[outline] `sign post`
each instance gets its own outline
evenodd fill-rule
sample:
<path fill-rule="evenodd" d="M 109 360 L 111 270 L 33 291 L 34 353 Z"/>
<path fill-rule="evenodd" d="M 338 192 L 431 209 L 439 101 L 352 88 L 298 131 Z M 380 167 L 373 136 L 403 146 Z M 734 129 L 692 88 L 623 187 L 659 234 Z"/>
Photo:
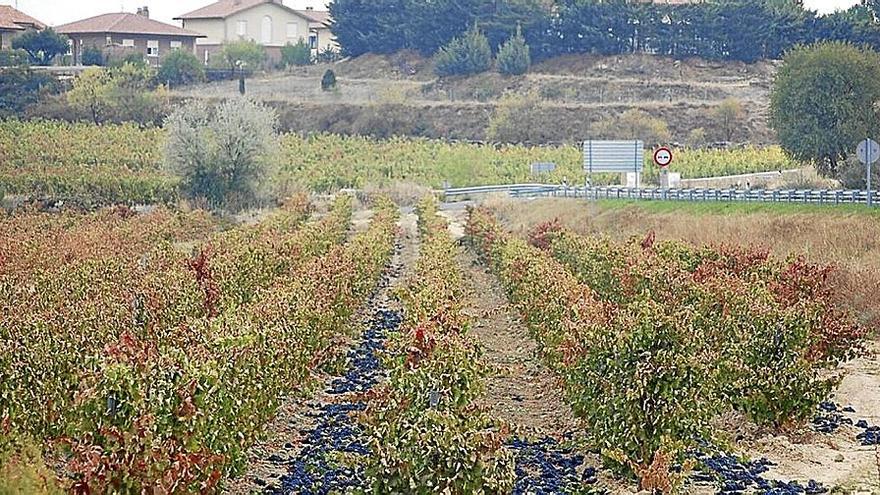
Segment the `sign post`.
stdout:
<path fill-rule="evenodd" d="M 666 147 L 661 147 L 656 149 L 653 155 L 653 160 L 655 164 L 661 168 L 661 187 L 665 189 L 669 189 L 669 173 L 668 168 L 673 159 L 672 151 Z"/>
<path fill-rule="evenodd" d="M 583 143 L 583 153 L 584 169 L 587 173 L 587 181 L 588 187 L 592 187 L 592 172 L 605 172 L 625 174 L 630 173 L 635 173 L 636 179 L 636 188 L 639 188 L 638 177 L 644 167 L 644 145 L 642 141 L 598 141 L 588 140 Z"/>
<path fill-rule="evenodd" d="M 880 145 L 872 139 L 868 138 L 859 143 L 857 150 L 857 156 L 860 162 L 866 165 L 867 173 L 866 179 L 867 193 L 867 205 L 872 207 L 872 191 L 871 174 L 872 164 L 880 158 Z"/>

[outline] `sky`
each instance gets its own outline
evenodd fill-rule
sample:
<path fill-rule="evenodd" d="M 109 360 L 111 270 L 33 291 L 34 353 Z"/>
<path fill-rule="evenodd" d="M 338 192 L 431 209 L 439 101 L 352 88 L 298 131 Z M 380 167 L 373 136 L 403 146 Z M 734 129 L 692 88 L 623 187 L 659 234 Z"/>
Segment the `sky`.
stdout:
<path fill-rule="evenodd" d="M 180 21 L 173 21 L 174 17 L 197 9 L 214 2 L 216 0 L 17 0 L 19 10 L 49 25 L 54 26 L 102 14 L 113 12 L 135 12 L 138 7 L 145 6 L 149 7 L 151 18 L 180 26 Z M 284 0 L 284 4 L 298 9 L 310 6 L 322 10 L 326 9 L 324 0 Z M 0 4 L 15 5 L 16 0 L 0 0 Z"/>
<path fill-rule="evenodd" d="M 133 12 L 139 7 L 145 5 L 149 7 L 152 18 L 179 25 L 179 21 L 172 21 L 174 17 L 201 7 L 215 0 L 17 0 L 19 9 L 43 22 L 54 26 L 105 13 L 122 11 Z M 825 13 L 847 8 L 859 0 L 804 0 L 807 8 Z M 322 10 L 326 8 L 325 0 L 284 0 L 285 4 L 295 8 L 304 8 L 309 6 Z M 0 0 L 0 4 L 15 5 L 16 0 Z"/>

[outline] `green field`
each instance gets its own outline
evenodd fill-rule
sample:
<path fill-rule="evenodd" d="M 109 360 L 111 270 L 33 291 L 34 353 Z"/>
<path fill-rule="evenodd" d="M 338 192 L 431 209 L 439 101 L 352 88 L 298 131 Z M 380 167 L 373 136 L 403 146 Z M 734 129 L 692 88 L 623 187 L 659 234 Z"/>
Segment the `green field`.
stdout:
<path fill-rule="evenodd" d="M 535 182 L 580 184 L 584 179 L 580 151 L 576 146 L 537 147 L 459 143 L 426 139 L 396 138 L 385 140 L 326 134 L 303 136 L 288 134 L 280 137 L 279 151 L 276 155 L 279 184 L 323 192 L 354 187 L 385 186 L 403 182 L 441 189 L 446 182 L 453 187 L 494 184 Z M 99 126 L 85 123 L 73 124 L 47 121 L 33 122 L 0 122 L 0 193 L 23 194 L 39 199 L 59 199 L 80 204 L 97 205 L 117 202 L 132 203 L 170 202 L 176 197 L 177 178 L 162 170 L 164 131 L 156 128 L 140 128 L 132 124 Z M 727 150 L 678 150 L 672 170 L 687 178 L 790 169 L 798 167 L 777 147 Z M 555 173 L 539 176 L 530 175 L 530 163 L 551 162 L 558 164 Z M 618 181 L 615 174 L 596 174 L 593 183 L 608 184 Z M 646 183 L 656 182 L 657 168 L 648 164 L 644 175 Z"/>

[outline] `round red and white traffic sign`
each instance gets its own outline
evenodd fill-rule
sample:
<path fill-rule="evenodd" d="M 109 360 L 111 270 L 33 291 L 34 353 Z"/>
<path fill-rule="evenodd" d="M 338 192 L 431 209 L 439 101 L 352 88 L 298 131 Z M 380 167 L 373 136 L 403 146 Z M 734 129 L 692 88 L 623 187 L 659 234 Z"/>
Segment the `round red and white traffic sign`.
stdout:
<path fill-rule="evenodd" d="M 655 163 L 662 168 L 666 168 L 671 164 L 673 160 L 673 156 L 672 152 L 668 147 L 662 147 L 655 150 L 653 157 Z"/>

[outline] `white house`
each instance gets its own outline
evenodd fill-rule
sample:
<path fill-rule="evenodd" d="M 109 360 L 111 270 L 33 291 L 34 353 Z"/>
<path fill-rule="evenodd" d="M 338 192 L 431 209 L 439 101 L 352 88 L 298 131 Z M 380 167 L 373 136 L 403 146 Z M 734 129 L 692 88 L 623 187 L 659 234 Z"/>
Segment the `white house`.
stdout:
<path fill-rule="evenodd" d="M 301 40 L 308 42 L 314 51 L 337 46 L 330 35 L 328 24 L 328 13 L 314 10 L 297 10 L 284 5 L 281 0 L 221 0 L 175 18 L 181 21 L 184 29 L 206 35 L 196 41 L 196 54 L 207 63 L 213 54 L 217 53 L 224 43 L 240 40 L 252 40 L 266 47 L 268 56 L 274 60 L 280 59 L 281 48 L 287 44 L 295 44 Z"/>

